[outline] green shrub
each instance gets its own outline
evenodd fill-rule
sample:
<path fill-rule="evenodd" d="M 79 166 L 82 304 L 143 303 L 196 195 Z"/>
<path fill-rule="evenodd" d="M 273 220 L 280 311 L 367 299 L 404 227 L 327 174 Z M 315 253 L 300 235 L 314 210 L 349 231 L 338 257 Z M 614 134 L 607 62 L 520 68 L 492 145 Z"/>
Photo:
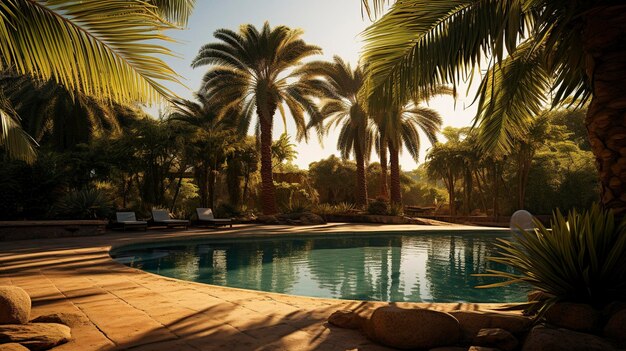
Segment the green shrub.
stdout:
<path fill-rule="evenodd" d="M 292 198 L 288 203 L 282 206 L 282 212 L 288 214 L 292 214 L 296 213 L 296 214 L 310 211 L 311 209 L 311 205 L 307 201 L 296 198 Z"/>
<path fill-rule="evenodd" d="M 113 204 L 111 199 L 106 192 L 96 188 L 85 188 L 85 189 L 70 192 L 61 198 L 54 206 L 52 210 L 52 216 L 61 218 L 82 219 L 102 219 L 110 217 L 113 212 Z"/>
<path fill-rule="evenodd" d="M 381 198 L 377 198 L 375 201 L 371 202 L 368 206 L 367 212 L 370 214 L 377 215 L 387 215 L 389 206 L 388 207 L 388 202 Z"/>
<path fill-rule="evenodd" d="M 315 205 L 312 209 L 312 212 L 321 216 L 329 215 L 331 214 L 335 214 L 335 208 L 333 205 L 326 203 L 321 203 L 323 204 L 319 204 Z"/>
<path fill-rule="evenodd" d="M 228 218 L 237 217 L 241 215 L 241 213 L 236 207 L 231 205 L 232 204 L 225 203 L 221 203 L 216 207 L 215 212 L 215 216 L 218 218 Z"/>
<path fill-rule="evenodd" d="M 355 204 L 346 202 L 342 202 L 333 206 L 334 214 L 347 214 L 354 210 L 356 208 Z"/>
<path fill-rule="evenodd" d="M 590 210 L 580 213 L 574 210 L 568 213 L 567 219 L 557 210 L 551 222 L 551 230 L 536 222 L 538 228 L 533 231 L 520 231 L 511 241 L 499 239 L 499 256 L 490 258 L 491 261 L 504 264 L 514 269 L 518 274 L 492 270 L 482 276 L 502 277 L 505 281 L 482 287 L 493 287 L 522 282 L 528 283 L 538 290 L 554 297 L 538 303 L 532 310 L 541 314 L 555 302 L 564 301 L 584 303 L 600 308 L 614 301 L 621 300 L 626 296 L 626 221 L 616 224 L 612 212 L 600 209 L 598 205 L 593 205 Z"/>
<path fill-rule="evenodd" d="M 400 216 L 404 214 L 403 210 L 404 210 L 402 205 L 400 204 L 391 204 L 391 205 L 388 212 L 389 212 L 389 215 L 396 216 Z"/>

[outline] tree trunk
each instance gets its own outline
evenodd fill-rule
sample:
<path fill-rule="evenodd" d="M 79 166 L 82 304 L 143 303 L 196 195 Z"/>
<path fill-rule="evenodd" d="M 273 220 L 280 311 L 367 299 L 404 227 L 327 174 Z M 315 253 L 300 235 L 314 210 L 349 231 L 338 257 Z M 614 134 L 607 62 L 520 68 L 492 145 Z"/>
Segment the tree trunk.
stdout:
<path fill-rule="evenodd" d="M 261 134 L 261 174 L 262 186 L 261 201 L 263 209 L 263 213 L 267 215 L 276 214 L 277 210 L 275 195 L 275 187 L 273 182 L 272 165 L 272 155 L 271 151 L 272 141 L 272 135 L 273 119 L 269 112 L 263 113 L 262 106 L 257 106 L 257 112 L 260 124 Z"/>
<path fill-rule="evenodd" d="M 464 214 L 468 216 L 471 215 L 471 202 L 472 198 L 471 197 L 473 189 L 473 180 L 471 171 L 468 166 L 464 166 L 464 179 L 463 183 L 464 191 L 464 199 L 463 210 Z"/>
<path fill-rule="evenodd" d="M 182 172 L 178 179 L 174 196 L 173 196 L 171 208 L 170 207 L 170 212 L 174 212 L 175 207 L 178 196 L 179 195 L 183 177 L 183 176 Z"/>
<path fill-rule="evenodd" d="M 583 38 L 583 47 L 585 52 L 586 70 L 588 81 L 592 86 L 592 99 L 587 113 L 586 124 L 592 149 L 595 156 L 601 185 L 601 202 L 604 207 L 613 211 L 620 219 L 626 215 L 626 94 L 626 25 L 626 5 L 613 5 L 599 6 L 587 12 L 584 17 Z"/>
<path fill-rule="evenodd" d="M 388 181 L 387 183 L 388 170 L 387 149 L 386 142 L 382 141 L 380 143 L 380 163 L 381 167 L 380 186 L 380 191 L 379 196 L 386 198 L 389 198 Z"/>
<path fill-rule="evenodd" d="M 392 143 L 388 144 L 390 156 L 391 179 L 390 183 L 391 203 L 395 205 L 401 205 L 402 201 L 401 194 L 400 179 L 400 175 L 399 154 L 398 149 L 392 145 Z"/>
<path fill-rule="evenodd" d="M 494 222 L 498 222 L 499 210 L 499 169 L 498 164 L 496 161 L 493 166 L 493 188 L 494 186 L 493 193 L 493 212 Z"/>
<path fill-rule="evenodd" d="M 208 182 L 208 176 L 209 170 L 204 161 L 194 168 L 194 172 L 195 180 L 198 186 L 198 194 L 200 198 L 200 203 L 201 207 L 206 208 L 209 206 Z"/>
<path fill-rule="evenodd" d="M 356 203 L 358 207 L 363 207 L 367 206 L 367 200 L 368 196 L 367 189 L 366 173 L 364 156 L 360 146 L 357 145 L 355 148 L 355 154 L 357 170 L 356 198 Z"/>
<path fill-rule="evenodd" d="M 208 208 L 214 209 L 215 189 L 216 178 L 216 174 L 217 172 L 213 170 L 210 170 L 208 174 Z"/>
<path fill-rule="evenodd" d="M 448 179 L 447 181 L 448 187 L 447 185 L 449 197 L 449 207 L 451 217 L 456 215 L 456 202 L 455 183 L 455 178 L 451 171 L 449 171 Z"/>

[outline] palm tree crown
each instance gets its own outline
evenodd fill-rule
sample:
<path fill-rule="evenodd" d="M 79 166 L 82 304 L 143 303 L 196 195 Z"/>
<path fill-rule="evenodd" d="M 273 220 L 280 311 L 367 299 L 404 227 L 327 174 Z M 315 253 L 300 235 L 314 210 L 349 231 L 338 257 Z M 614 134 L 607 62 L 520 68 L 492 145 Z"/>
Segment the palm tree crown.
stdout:
<path fill-rule="evenodd" d="M 365 164 L 371 152 L 373 137 L 369 116 L 366 112 L 361 92 L 365 82 L 364 70 L 359 66 L 353 70 L 348 63 L 344 62 L 341 58 L 335 56 L 333 62 L 313 62 L 306 65 L 310 75 L 323 77 L 329 84 L 331 89 L 321 102 L 321 111 L 324 121 L 311 120 L 309 126 L 317 127 L 324 134 L 328 133 L 331 128 L 341 127 L 337 143 L 337 147 L 343 158 L 349 158 L 353 153 L 357 164 L 357 184 L 356 195 L 357 205 L 363 206 L 367 204 L 367 191 L 365 171 Z M 320 126 L 324 122 L 326 122 L 324 126 Z"/>
<path fill-rule="evenodd" d="M 243 115 L 242 124 L 247 127 L 251 123 L 252 115 L 256 112 L 261 141 L 261 145 L 263 205 L 264 213 L 271 214 L 277 211 L 274 197 L 275 191 L 272 178 L 271 163 L 271 153 L 273 118 L 276 110 L 285 118 L 285 105 L 289 110 L 295 122 L 297 130 L 296 138 L 300 140 L 307 137 L 305 113 L 317 120 L 321 118 L 313 97 L 327 89 L 325 81 L 312 77 L 307 77 L 305 69 L 293 69 L 301 64 L 301 60 L 309 56 L 321 53 L 321 48 L 307 44 L 300 38 L 302 31 L 280 26 L 272 28 L 267 21 L 260 31 L 252 25 L 241 25 L 239 33 L 225 29 L 217 30 L 213 35 L 220 41 L 203 46 L 192 63 L 192 67 L 208 66 L 200 93 L 221 106 L 220 115 L 232 109 L 240 109 Z"/>

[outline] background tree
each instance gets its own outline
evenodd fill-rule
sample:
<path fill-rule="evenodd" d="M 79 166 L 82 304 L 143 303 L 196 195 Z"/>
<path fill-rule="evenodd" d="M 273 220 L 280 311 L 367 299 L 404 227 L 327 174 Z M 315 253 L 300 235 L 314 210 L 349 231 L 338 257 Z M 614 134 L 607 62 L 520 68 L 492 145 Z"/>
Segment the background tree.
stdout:
<path fill-rule="evenodd" d="M 337 204 L 343 202 L 354 203 L 355 199 L 353 188 L 354 189 L 356 177 L 356 166 L 353 162 L 341 159 L 332 154 L 330 157 L 310 164 L 309 169 L 309 176 L 313 185 L 319 194 L 320 202 L 324 203 Z"/>
<path fill-rule="evenodd" d="M 303 77 L 306 72 L 301 70 L 293 70 L 306 57 L 321 53 L 321 49 L 305 43 L 300 37 L 303 32 L 282 26 L 272 28 L 267 21 L 260 31 L 252 25 L 242 25 L 239 33 L 225 29 L 216 30 L 214 37 L 221 41 L 203 46 L 192 63 L 192 67 L 209 66 L 208 71 L 205 75 L 200 93 L 210 99 L 224 103 L 220 115 L 231 109 L 240 109 L 244 115 L 242 125 L 247 128 L 255 111 L 260 131 L 261 147 L 262 206 L 264 214 L 276 213 L 275 189 L 272 176 L 272 157 L 271 152 L 273 120 L 277 108 L 284 117 L 283 104 L 287 106 L 295 122 L 297 131 L 296 139 L 300 140 L 306 137 L 305 113 L 320 118 L 315 102 L 311 96 L 319 95 L 324 83 L 316 79 L 307 79 Z"/>

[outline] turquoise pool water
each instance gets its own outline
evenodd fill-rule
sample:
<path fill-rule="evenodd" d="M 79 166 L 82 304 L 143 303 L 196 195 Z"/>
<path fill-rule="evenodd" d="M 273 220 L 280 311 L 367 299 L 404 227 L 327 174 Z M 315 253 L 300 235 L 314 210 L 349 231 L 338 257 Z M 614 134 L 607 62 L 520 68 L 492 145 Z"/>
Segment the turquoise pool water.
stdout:
<path fill-rule="evenodd" d="M 475 273 L 483 273 L 487 268 L 504 269 L 486 258 L 495 254 L 494 242 L 497 237 L 509 237 L 508 232 L 454 232 L 359 235 L 335 235 L 327 237 L 209 240 L 123 248 L 111 253 L 115 259 L 126 265 L 164 276 L 209 284 L 298 295 L 330 298 L 383 301 L 464 302 L 513 302 L 525 300 L 528 287 L 519 285 L 490 289 L 476 289 L 475 286 L 496 281 L 492 279 L 471 276 Z"/>

